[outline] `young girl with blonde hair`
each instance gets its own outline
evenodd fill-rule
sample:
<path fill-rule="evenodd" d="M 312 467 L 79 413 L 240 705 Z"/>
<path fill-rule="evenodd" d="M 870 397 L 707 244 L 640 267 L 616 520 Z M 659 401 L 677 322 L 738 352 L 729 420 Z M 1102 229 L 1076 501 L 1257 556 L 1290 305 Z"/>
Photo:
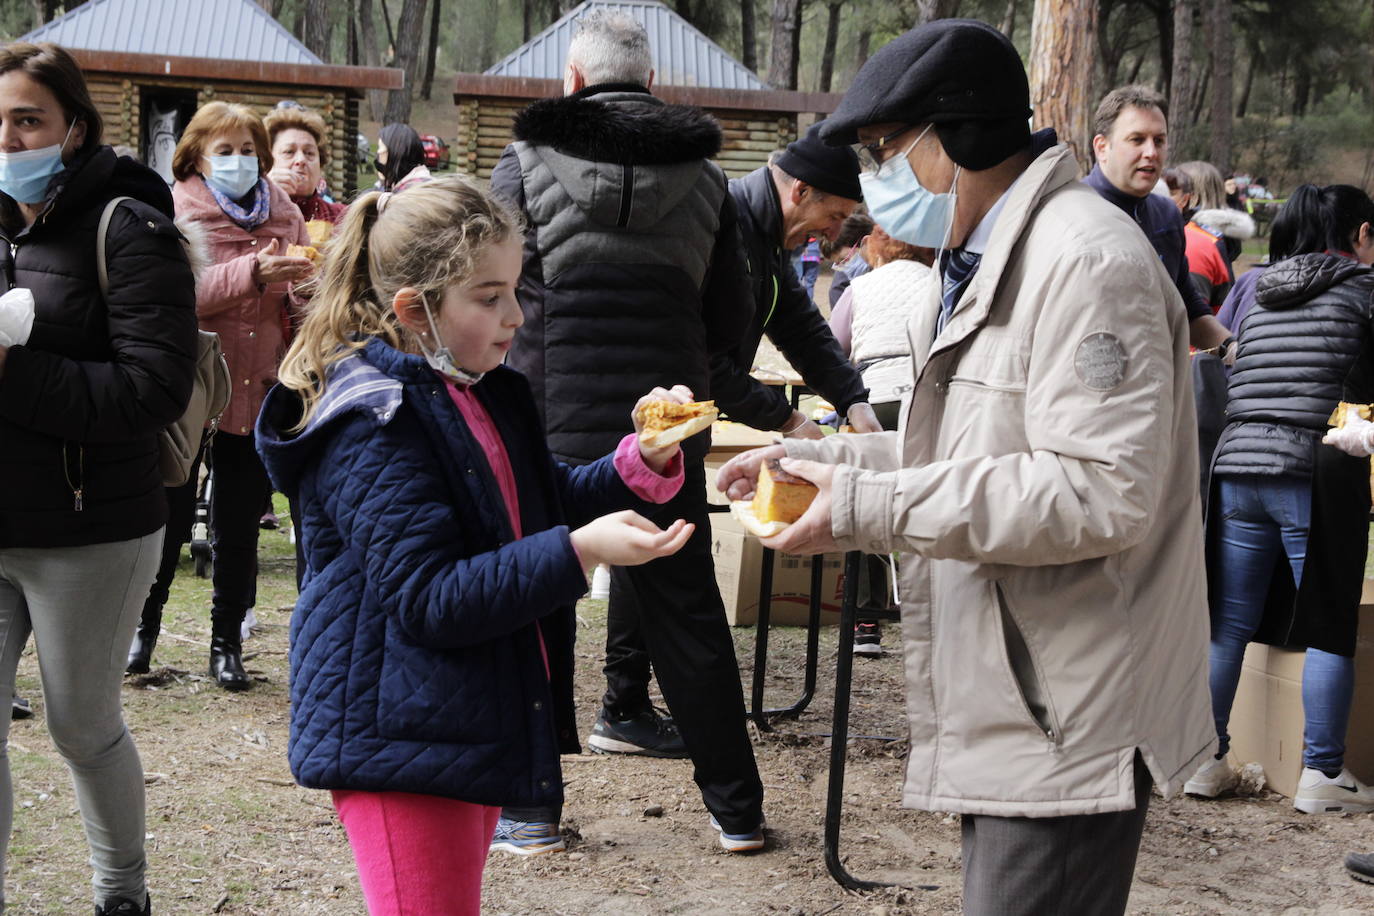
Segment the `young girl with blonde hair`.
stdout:
<path fill-rule="evenodd" d="M 650 451 L 628 434 L 614 454 L 577 469 L 554 463 L 525 378 L 501 365 L 522 315 L 514 294 L 521 267 L 522 234 L 514 213 L 464 180 L 446 177 L 400 195 L 370 193 L 352 204 L 330 248 L 311 311 L 289 351 L 257 424 L 258 445 L 274 482 L 294 502 L 303 539 L 304 581 L 291 626 L 291 768 L 301 785 L 330 790 L 354 852 L 371 913 L 478 913 L 482 869 L 500 807 L 557 805 L 563 796 L 558 753 L 578 750 L 572 710 L 574 603 L 588 590 L 584 570 L 600 562 L 631 566 L 678 551 L 693 529 L 680 519 L 664 530 L 633 511 L 607 512 L 665 502 L 680 488 L 683 469 L 677 446 Z M 645 399 L 690 400 L 681 386 L 649 393 Z"/>

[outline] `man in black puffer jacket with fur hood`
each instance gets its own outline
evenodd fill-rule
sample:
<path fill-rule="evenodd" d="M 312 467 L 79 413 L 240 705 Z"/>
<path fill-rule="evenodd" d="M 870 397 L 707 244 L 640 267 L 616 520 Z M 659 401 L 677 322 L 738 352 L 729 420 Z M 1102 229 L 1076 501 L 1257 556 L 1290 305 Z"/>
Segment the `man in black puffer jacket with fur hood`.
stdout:
<path fill-rule="evenodd" d="M 708 159 L 720 151 L 721 133 L 715 119 L 695 108 L 665 104 L 648 93 L 653 74 L 645 30 L 622 13 L 594 13 L 582 20 L 568 52 L 564 97 L 533 103 L 515 119 L 515 138 L 492 174 L 491 189 L 516 204 L 528 222 L 520 297 L 527 319 L 515 336 L 509 364 L 529 377 L 553 454 L 570 463 L 586 463 L 611 452 L 632 427 L 630 413 L 637 399 L 655 386 L 687 385 L 698 399 L 710 398 L 710 358 L 739 346 L 752 318 L 753 303 L 733 205 L 724 173 Z M 608 692 L 589 742 L 595 750 L 693 758 L 697 782 L 727 850 L 762 848 L 762 788 L 745 726 L 738 668 L 714 574 L 704 487 L 708 434 L 684 441 L 685 480 L 679 495 L 663 507 L 662 518 L 687 518 L 697 529 L 682 552 L 635 569 L 612 569 L 607 646 Z M 557 812 L 506 810 L 493 846 L 526 855 L 558 847 Z M 647 686 L 651 661 L 673 720 L 662 719 L 650 705 Z M 576 736 L 559 735 L 565 750 L 576 750 Z"/>

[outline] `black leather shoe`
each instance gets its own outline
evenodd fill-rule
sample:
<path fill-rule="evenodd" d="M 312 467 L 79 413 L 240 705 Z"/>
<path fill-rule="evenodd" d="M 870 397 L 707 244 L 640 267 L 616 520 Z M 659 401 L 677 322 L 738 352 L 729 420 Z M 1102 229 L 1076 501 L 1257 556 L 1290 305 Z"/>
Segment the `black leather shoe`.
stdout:
<path fill-rule="evenodd" d="M 151 916 L 152 912 L 150 896 L 146 896 L 144 905 L 140 907 L 136 902 L 124 897 L 118 897 L 107 900 L 103 906 L 99 905 L 95 906 L 95 916 Z"/>
<path fill-rule="evenodd" d="M 249 689 L 251 682 L 243 667 L 241 655 L 241 644 L 238 638 L 232 639 L 220 636 L 212 636 L 211 645 L 209 673 L 221 688 L 232 691 L 241 691 Z"/>
<path fill-rule="evenodd" d="M 133 674 L 141 674 L 150 672 L 151 658 L 158 639 L 158 629 L 147 630 L 141 623 L 136 632 L 127 658 L 126 673 Z"/>
<path fill-rule="evenodd" d="M 31 718 L 34 714 L 30 702 L 25 698 L 16 694 L 12 698 L 12 711 L 11 716 L 12 720 L 21 720 Z"/>

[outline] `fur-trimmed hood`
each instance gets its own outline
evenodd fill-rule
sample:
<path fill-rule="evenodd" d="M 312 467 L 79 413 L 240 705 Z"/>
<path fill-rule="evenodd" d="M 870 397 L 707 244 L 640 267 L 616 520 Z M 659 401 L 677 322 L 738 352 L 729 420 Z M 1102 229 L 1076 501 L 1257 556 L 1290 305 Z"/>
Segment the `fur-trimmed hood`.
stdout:
<path fill-rule="evenodd" d="M 1216 235 L 1242 240 L 1254 237 L 1256 233 L 1256 227 L 1253 219 L 1245 212 L 1229 208 L 1200 210 L 1193 214 L 1192 221 Z"/>
<path fill-rule="evenodd" d="M 551 147 L 569 157 L 596 162 L 635 165 L 667 165 L 712 158 L 719 152 L 723 138 L 718 122 L 708 113 L 690 106 L 670 105 L 637 87 L 592 87 L 572 96 L 542 100 L 529 105 L 514 118 L 513 136 L 536 146 Z"/>

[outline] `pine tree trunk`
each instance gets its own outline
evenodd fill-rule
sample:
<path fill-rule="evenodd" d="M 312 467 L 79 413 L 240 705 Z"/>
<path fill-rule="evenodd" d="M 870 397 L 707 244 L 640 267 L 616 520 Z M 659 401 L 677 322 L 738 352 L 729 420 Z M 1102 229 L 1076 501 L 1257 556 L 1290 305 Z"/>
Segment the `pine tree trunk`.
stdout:
<path fill-rule="evenodd" d="M 1174 17 L 1172 5 L 1166 1 L 1155 4 L 1156 27 L 1158 38 L 1160 67 L 1158 84 L 1165 98 L 1172 98 L 1172 83 L 1174 51 L 1173 44 L 1173 27 Z"/>
<path fill-rule="evenodd" d="M 1093 88 L 1097 4 L 1096 0 L 1036 0 L 1032 16 L 1032 33 L 1030 63 L 1030 88 L 1036 128 L 1055 127 L 1060 140 L 1069 144 L 1085 170 L 1090 164 L 1090 118 L 1095 98 Z"/>
<path fill-rule="evenodd" d="M 396 26 L 395 58 L 396 66 L 404 71 L 404 84 L 401 89 L 391 90 L 388 95 L 385 116 L 386 123 L 408 123 L 411 116 L 413 95 L 417 74 L 426 0 L 404 0 L 401 13 Z"/>
<path fill-rule="evenodd" d="M 771 17 L 772 29 L 770 47 L 770 63 L 767 81 L 774 89 L 796 90 L 798 62 L 794 51 L 800 28 L 801 0 L 774 0 Z"/>
<path fill-rule="evenodd" d="M 362 59 L 365 65 L 371 67 L 380 67 L 380 55 L 373 12 L 373 0 L 357 0 Z M 380 121 L 384 112 L 386 90 L 371 89 L 366 92 L 370 119 L 374 121 Z"/>
<path fill-rule="evenodd" d="M 1181 161 L 1185 155 L 1193 125 L 1190 115 L 1195 84 L 1193 78 L 1193 44 L 1194 16 L 1197 0 L 1173 0 L 1173 59 L 1170 86 L 1168 127 L 1169 131 L 1168 148 L 1175 161 Z"/>
<path fill-rule="evenodd" d="M 840 13 L 842 4 L 836 0 L 829 0 L 827 26 L 822 56 L 818 90 L 822 92 L 830 92 L 834 69 L 835 55 L 838 36 Z"/>
<path fill-rule="evenodd" d="M 1245 118 L 1247 111 L 1261 50 L 1253 44 L 1249 48 L 1249 57 L 1246 76 L 1236 113 L 1237 118 Z"/>
<path fill-rule="evenodd" d="M 754 0 L 740 0 L 741 35 L 742 43 L 742 62 L 746 68 L 753 72 L 758 72 L 758 62 L 756 24 Z"/>
<path fill-rule="evenodd" d="M 532 28 L 533 24 L 534 10 L 535 0 L 523 0 L 522 7 L 522 41 L 526 43 L 530 40 L 533 34 Z"/>
<path fill-rule="evenodd" d="M 426 60 L 421 92 L 422 100 L 430 101 L 435 74 L 440 22 L 441 0 L 432 0 L 432 6 Z"/>
<path fill-rule="evenodd" d="M 1232 0 L 1212 0 L 1212 54 L 1213 68 L 1211 118 L 1211 161 L 1224 175 L 1231 171 L 1233 111 L 1234 55 Z"/>
<path fill-rule="evenodd" d="M 952 17 L 957 12 L 958 0 L 917 0 L 918 24 L 924 24 L 937 19 Z"/>
<path fill-rule="evenodd" d="M 326 63 L 331 61 L 330 50 L 332 27 L 332 12 L 334 5 L 328 0 L 306 0 L 304 13 L 305 19 L 304 26 L 305 32 L 304 43 L 308 49 Z"/>
<path fill-rule="evenodd" d="M 360 64 L 359 41 L 356 12 L 357 0 L 348 0 L 347 5 L 346 63 L 351 66 L 356 66 Z"/>
<path fill-rule="evenodd" d="M 1007 0 L 1006 9 L 1002 20 L 998 29 L 1010 38 L 1015 30 L 1016 15 L 1018 6 L 1018 0 Z"/>

